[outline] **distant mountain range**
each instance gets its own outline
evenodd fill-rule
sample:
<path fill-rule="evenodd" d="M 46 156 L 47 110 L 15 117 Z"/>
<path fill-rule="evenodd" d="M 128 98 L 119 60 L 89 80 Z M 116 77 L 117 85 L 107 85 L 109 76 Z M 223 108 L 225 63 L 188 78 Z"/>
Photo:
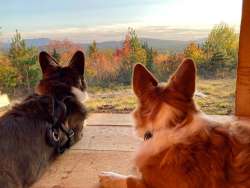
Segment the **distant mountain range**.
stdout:
<path fill-rule="evenodd" d="M 195 41 L 191 41 L 171 40 L 167 40 L 148 38 L 140 38 L 141 43 L 147 42 L 149 46 L 160 51 L 169 51 L 178 52 L 183 51 L 184 48 L 191 42 L 203 43 L 202 42 L 206 39 L 200 39 Z M 30 47 L 32 46 L 36 47 L 41 48 L 49 44 L 52 40 L 48 38 L 37 38 L 33 39 L 25 39 L 26 44 Z M 121 48 L 123 44 L 123 41 L 107 41 L 103 42 L 97 42 L 97 47 L 100 49 L 112 49 Z M 8 50 L 10 46 L 10 43 L 3 43 L 1 47 L 5 50 Z M 79 43 L 79 45 L 85 49 L 91 44 L 89 43 Z"/>
<path fill-rule="evenodd" d="M 52 39 L 46 38 L 36 38 L 32 39 L 25 39 L 25 41 L 28 47 L 33 47 L 31 46 L 38 47 L 38 48 L 41 47 L 48 45 L 51 40 Z M 2 44 L 0 44 L 0 48 L 5 49 L 3 50 L 8 50 L 10 47 L 10 42 L 6 42 Z"/>
<path fill-rule="evenodd" d="M 149 46 L 150 47 L 151 47 L 160 51 L 169 51 L 178 52 L 183 51 L 183 50 L 191 41 L 172 40 L 167 40 L 148 38 L 140 38 L 140 40 L 142 43 L 147 42 Z M 123 41 L 105 41 L 107 42 L 103 42 L 97 43 L 97 47 L 101 49 L 105 49 L 109 48 L 112 49 L 121 48 L 123 44 Z M 89 45 L 90 44 L 81 44 L 82 47 L 86 49 Z M 206 39 L 199 39 L 201 40 L 193 41 L 194 42 L 201 43 Z"/>

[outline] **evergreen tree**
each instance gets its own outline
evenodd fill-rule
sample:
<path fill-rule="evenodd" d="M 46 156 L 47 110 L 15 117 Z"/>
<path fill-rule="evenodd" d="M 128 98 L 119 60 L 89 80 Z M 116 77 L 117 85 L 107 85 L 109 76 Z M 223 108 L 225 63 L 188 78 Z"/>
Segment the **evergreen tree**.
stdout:
<path fill-rule="evenodd" d="M 57 52 L 55 48 L 53 50 L 52 57 L 55 58 L 59 63 L 60 59 L 60 54 Z"/>
<path fill-rule="evenodd" d="M 97 53 L 97 45 L 95 39 L 91 45 L 89 45 L 87 52 L 88 56 L 91 57 L 92 55 Z"/>
<path fill-rule="evenodd" d="M 19 76 L 19 80 L 20 82 L 18 84 L 25 87 L 28 91 L 30 91 L 32 86 L 36 83 L 39 78 L 40 74 L 39 67 L 37 63 L 37 57 L 38 49 L 34 48 L 35 47 L 29 48 L 27 47 L 25 42 L 23 38 L 22 40 L 21 34 L 17 31 L 16 32 L 12 39 L 11 45 L 9 51 L 9 57 L 12 64 L 18 71 Z"/>
<path fill-rule="evenodd" d="M 148 44 L 146 41 L 142 46 L 143 50 L 144 48 L 146 52 L 146 59 L 147 57 L 146 62 L 146 67 L 151 71 L 153 71 L 154 67 L 154 64 L 153 59 L 154 55 L 153 48 L 148 46 Z"/>
<path fill-rule="evenodd" d="M 233 28 L 224 23 L 218 25 L 213 28 L 203 46 L 203 50 L 205 53 L 206 60 L 211 63 L 215 63 L 215 60 L 218 59 L 217 63 L 222 63 L 219 65 L 215 66 L 215 68 L 221 67 L 222 68 L 226 67 L 235 68 L 237 63 L 238 40 L 238 36 Z"/>
<path fill-rule="evenodd" d="M 145 49 L 143 49 L 140 41 L 137 35 L 135 30 L 131 28 L 130 27 L 128 33 L 129 37 L 130 47 L 131 47 L 130 60 L 132 65 L 136 63 L 141 63 L 145 65 L 147 57 L 146 58 L 146 53 Z"/>

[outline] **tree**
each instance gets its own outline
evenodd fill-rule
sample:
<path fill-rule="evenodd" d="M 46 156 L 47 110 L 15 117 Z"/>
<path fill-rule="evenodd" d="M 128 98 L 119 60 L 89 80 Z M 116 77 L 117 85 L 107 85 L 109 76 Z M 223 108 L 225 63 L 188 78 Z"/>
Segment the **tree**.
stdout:
<path fill-rule="evenodd" d="M 60 54 L 56 51 L 55 47 L 53 50 L 52 57 L 56 59 L 58 63 L 60 60 Z"/>
<path fill-rule="evenodd" d="M 2 91 L 5 92 L 10 92 L 14 87 L 15 89 L 17 78 L 17 70 L 12 66 L 11 65 L 8 58 L 4 53 L 0 52 L 0 95 Z M 1 26 L 0 29 L 2 29 Z M 1 36 L 1 31 L 0 34 Z"/>
<path fill-rule="evenodd" d="M 146 41 L 142 46 L 143 50 L 144 48 L 146 52 L 146 67 L 151 71 L 153 71 L 154 67 L 154 61 L 153 63 L 154 59 L 154 55 L 153 48 L 148 46 L 148 44 Z"/>
<path fill-rule="evenodd" d="M 17 30 L 16 32 L 12 39 L 11 45 L 9 51 L 9 57 L 12 64 L 17 70 L 20 78 L 18 85 L 24 86 L 28 91 L 30 91 L 32 86 L 36 83 L 39 78 L 40 74 L 39 65 L 38 67 L 37 58 L 38 49 L 37 49 L 33 47 L 30 48 L 26 46 L 24 39 L 22 39 L 21 35 Z"/>
<path fill-rule="evenodd" d="M 118 50 L 116 50 L 115 57 L 116 60 L 120 59 L 120 66 L 118 70 L 118 77 L 117 81 L 124 84 L 129 84 L 131 80 L 132 70 L 134 64 L 139 63 L 146 65 L 147 56 L 146 51 L 142 46 L 140 41 L 134 29 L 130 28 L 129 28 L 124 41 L 122 49 Z"/>
<path fill-rule="evenodd" d="M 9 93 L 14 93 L 14 90 L 17 85 L 18 76 L 17 69 L 11 65 L 8 58 L 5 54 L 1 53 L 0 54 L 0 94 L 1 92 L 1 91 Z"/>
<path fill-rule="evenodd" d="M 129 37 L 129 40 L 131 49 L 130 58 L 131 64 L 140 63 L 144 64 L 145 66 L 147 57 L 146 51 L 147 50 L 143 49 L 140 41 L 134 29 L 130 28 L 129 29 L 128 33 Z"/>
<path fill-rule="evenodd" d="M 202 48 L 199 47 L 199 45 L 193 42 L 191 42 L 191 43 L 187 45 L 188 46 L 184 49 L 184 53 L 186 57 L 191 58 L 197 63 L 195 64 L 200 64 L 204 62 L 205 56 L 205 54 Z"/>
<path fill-rule="evenodd" d="M 90 44 L 87 51 L 88 57 L 90 57 L 94 54 L 97 53 L 97 45 L 95 39 L 91 45 Z"/>
<path fill-rule="evenodd" d="M 180 63 L 183 59 L 184 58 L 184 54 L 180 53 L 168 53 L 170 54 L 157 53 L 155 56 L 154 61 L 154 65 L 156 68 L 154 72 L 161 81 L 166 81 L 166 77 L 170 76 L 177 68 Z"/>
<path fill-rule="evenodd" d="M 56 40 L 50 41 L 50 43 L 46 46 L 46 50 L 53 54 L 55 49 L 56 51 L 56 53 L 59 54 L 59 58 L 60 62 L 59 63 L 63 65 L 67 65 L 69 62 L 69 61 L 73 55 L 77 50 L 83 50 L 80 45 L 74 43 L 70 41 L 65 39 L 66 40 L 60 41 Z"/>
<path fill-rule="evenodd" d="M 202 47 L 205 54 L 206 61 L 211 64 L 216 65 L 213 69 L 218 69 L 218 68 L 222 69 L 226 68 L 230 70 L 236 69 L 235 68 L 237 63 L 237 59 L 238 45 L 239 39 L 234 29 L 226 24 L 222 23 L 223 24 L 216 25 L 212 30 L 209 35 L 207 40 L 204 42 L 203 47 Z"/>
<path fill-rule="evenodd" d="M 234 54 L 233 51 L 237 48 L 238 42 L 238 37 L 234 29 L 226 24 L 222 23 L 223 24 L 216 25 L 212 30 L 209 35 L 207 41 L 204 43 L 207 44 L 203 47 L 207 47 L 206 46 L 210 48 L 210 50 L 214 51 L 219 50 L 225 50 L 227 55 L 229 56 Z"/>

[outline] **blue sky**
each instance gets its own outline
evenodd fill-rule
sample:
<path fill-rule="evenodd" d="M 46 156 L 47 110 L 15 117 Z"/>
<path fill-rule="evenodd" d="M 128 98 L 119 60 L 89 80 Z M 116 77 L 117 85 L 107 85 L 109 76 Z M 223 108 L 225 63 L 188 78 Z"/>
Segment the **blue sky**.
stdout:
<path fill-rule="evenodd" d="M 94 40 L 100 41 L 113 40 L 118 40 L 123 39 L 128 27 L 134 27 L 140 36 L 164 39 L 193 40 L 193 39 L 205 37 L 213 25 L 223 22 L 227 23 L 238 29 L 239 27 L 241 11 L 241 0 L 115 0 L 111 1 L 105 0 L 44 0 L 40 1 L 36 0 L 8 0 L 0 5 L 0 14 L 1 40 L 8 40 L 17 28 L 25 38 L 47 37 L 61 40 L 66 38 L 78 42 L 86 42 Z"/>

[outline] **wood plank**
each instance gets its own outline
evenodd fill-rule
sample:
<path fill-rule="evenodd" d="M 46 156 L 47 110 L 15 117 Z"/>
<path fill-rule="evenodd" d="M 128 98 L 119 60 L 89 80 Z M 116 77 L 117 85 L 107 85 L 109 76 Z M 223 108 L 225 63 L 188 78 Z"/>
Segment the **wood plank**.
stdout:
<path fill-rule="evenodd" d="M 121 114 L 103 113 L 94 113 L 90 114 L 87 120 L 87 125 L 98 126 L 104 126 L 108 125 L 108 126 L 112 125 L 123 126 L 131 126 L 133 123 L 132 115 L 130 114 Z"/>
<path fill-rule="evenodd" d="M 73 150 L 87 150 L 106 151 L 135 151 L 140 141 L 140 139 L 136 136 L 132 127 L 126 127 L 128 126 L 123 127 L 117 126 L 88 126 L 84 128 L 83 133 L 83 137 L 77 144 L 72 147 Z"/>
<path fill-rule="evenodd" d="M 51 166 L 49 168 L 46 173 L 42 176 L 40 180 L 33 185 L 32 188 L 99 188 L 98 179 L 98 174 L 102 171 L 111 171 L 123 174 L 137 174 L 133 165 L 133 152 L 108 151 L 82 151 L 70 150 L 62 156 Z"/>

